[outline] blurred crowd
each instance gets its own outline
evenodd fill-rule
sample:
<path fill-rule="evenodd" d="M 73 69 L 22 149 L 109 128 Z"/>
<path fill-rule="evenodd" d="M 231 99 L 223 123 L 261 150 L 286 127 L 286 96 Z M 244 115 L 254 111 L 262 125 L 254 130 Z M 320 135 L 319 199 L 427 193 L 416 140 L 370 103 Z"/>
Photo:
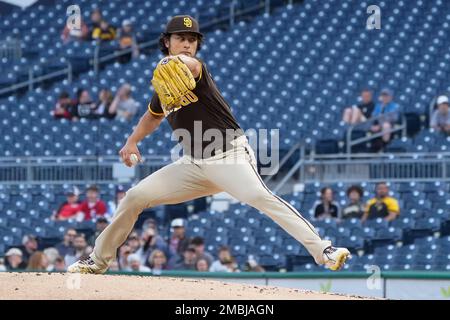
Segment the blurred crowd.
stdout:
<path fill-rule="evenodd" d="M 329 187 L 325 187 L 321 189 L 321 197 L 315 204 L 313 210 L 315 219 L 321 220 L 326 219 L 335 219 L 339 221 L 347 219 L 355 218 L 359 219 L 363 222 L 374 219 L 381 218 L 387 221 L 394 221 L 400 214 L 400 207 L 397 199 L 389 195 L 389 188 L 386 182 L 381 182 L 376 185 L 375 195 L 368 200 L 364 202 L 364 191 L 362 187 L 358 185 L 351 186 L 346 190 L 347 200 L 346 204 L 342 209 L 338 202 L 334 201 L 334 193 L 333 189 Z"/>
<path fill-rule="evenodd" d="M 370 89 L 366 88 L 361 91 L 359 103 L 344 109 L 342 121 L 347 124 L 355 126 L 360 129 L 368 131 L 372 134 L 380 134 L 380 137 L 372 141 L 372 151 L 377 152 L 383 150 L 386 145 L 392 140 L 394 126 L 399 123 L 402 110 L 398 103 L 394 102 L 394 92 L 388 88 L 382 89 L 378 97 L 378 102 L 374 102 L 374 92 Z M 439 133 L 450 134 L 450 124 L 449 101 L 447 95 L 439 95 L 436 100 L 435 106 L 430 118 L 429 127 Z"/>
<path fill-rule="evenodd" d="M 132 89 L 130 85 L 125 82 L 117 91 L 115 95 L 107 88 L 100 90 L 97 100 L 93 99 L 88 90 L 83 88 L 78 89 L 75 97 L 70 97 L 69 93 L 65 91 L 60 94 L 53 111 L 53 116 L 58 119 L 62 118 L 75 121 L 81 118 L 94 119 L 104 118 L 111 119 L 122 119 L 128 121 L 132 120 L 138 111 L 139 107 L 139 103 L 132 97 Z"/>
<path fill-rule="evenodd" d="M 72 41 L 96 41 L 100 44 L 117 41 L 117 50 L 129 49 L 129 53 L 119 56 L 118 61 L 122 63 L 130 62 L 131 58 L 139 55 L 139 49 L 137 44 L 136 37 L 131 20 L 127 19 L 123 20 L 121 26 L 118 27 L 111 25 L 103 15 L 100 9 L 96 8 L 90 13 L 90 21 L 86 23 L 81 16 L 80 23 L 78 26 L 68 23 L 63 30 L 61 36 L 63 43 L 68 43 Z"/>
<path fill-rule="evenodd" d="M 170 224 L 170 233 L 166 235 L 161 234 L 156 219 L 150 218 L 143 222 L 142 227 L 132 231 L 117 253 L 117 258 L 110 267 L 110 271 L 121 272 L 151 272 L 158 275 L 165 270 L 182 270 L 208 272 L 229 272 L 252 271 L 263 272 L 264 268 L 257 263 L 255 257 L 249 256 L 245 264 L 240 266 L 234 257 L 231 248 L 225 245 L 220 246 L 217 252 L 207 252 L 205 239 L 199 236 L 187 237 L 187 223 L 185 219 L 179 218 L 173 219 Z M 79 192 L 75 189 L 66 193 L 67 199 L 54 214 L 53 218 L 57 221 L 66 219 L 89 220 L 96 220 L 94 233 L 89 236 L 73 228 L 67 229 L 61 242 L 40 252 L 38 240 L 34 235 L 24 235 L 21 246 L 10 248 L 6 253 L 4 262 L 0 262 L 0 270 L 12 271 L 17 270 L 65 271 L 67 266 L 80 259 L 86 258 L 92 251 L 95 245 L 95 240 L 102 231 L 107 228 L 117 206 L 125 194 L 125 189 L 121 186 L 117 187 L 114 201 L 106 203 L 99 198 L 99 189 L 95 186 L 89 186 L 86 191 L 86 200 L 78 202 Z M 364 201 L 364 189 L 357 185 L 353 185 L 346 190 L 347 202 L 342 208 L 334 199 L 334 191 L 328 187 L 321 189 L 321 196 L 312 209 L 314 220 L 335 219 L 339 222 L 348 219 L 357 218 L 364 222 L 368 220 L 381 218 L 391 222 L 400 215 L 400 208 L 397 199 L 389 195 L 389 188 L 386 183 L 382 182 L 376 185 L 374 196 Z"/>
<path fill-rule="evenodd" d="M 198 236 L 190 238 L 186 236 L 186 223 L 184 219 L 178 218 L 172 221 L 170 236 L 166 239 L 159 234 L 156 220 L 148 219 L 144 222 L 141 230 L 133 230 L 124 243 L 118 250 L 116 259 L 111 265 L 109 271 L 114 272 L 150 272 L 157 275 L 166 270 L 216 272 L 265 271 L 251 255 L 241 270 L 229 247 L 225 246 L 220 247 L 215 257 L 205 250 L 205 242 L 203 238 Z M 39 251 L 38 239 L 32 235 L 23 236 L 22 246 L 11 248 L 5 253 L 5 260 L 0 265 L 0 271 L 16 271 L 20 270 L 45 271 L 57 271 L 64 272 L 69 265 L 80 259 L 86 258 L 92 251 L 97 237 L 109 224 L 108 220 L 102 216 L 96 219 L 96 229 L 94 234 L 88 238 L 83 234 L 72 228 L 66 230 L 63 240 L 54 246 Z"/>

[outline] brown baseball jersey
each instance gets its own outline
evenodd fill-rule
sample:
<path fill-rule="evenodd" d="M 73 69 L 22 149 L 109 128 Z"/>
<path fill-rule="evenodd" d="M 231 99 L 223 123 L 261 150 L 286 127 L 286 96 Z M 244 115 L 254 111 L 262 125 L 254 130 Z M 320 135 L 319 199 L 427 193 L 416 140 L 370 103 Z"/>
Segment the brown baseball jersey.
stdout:
<path fill-rule="evenodd" d="M 183 152 L 197 158 L 203 158 L 205 148 L 212 143 L 215 151 L 226 151 L 231 147 L 229 143 L 232 140 L 244 134 L 231 112 L 231 108 L 218 90 L 217 86 L 207 68 L 205 63 L 201 60 L 202 68 L 199 76 L 196 80 L 196 85 L 195 89 L 189 92 L 183 99 L 180 106 L 169 110 L 161 105 L 158 95 L 154 94 L 151 101 L 148 106 L 148 111 L 155 115 L 165 116 L 179 141 L 183 147 Z M 215 129 L 220 131 L 221 137 L 220 143 L 215 144 L 215 139 L 208 140 L 204 138 L 205 132 L 210 129 Z M 186 142 L 179 135 L 178 129 L 183 129 L 187 130 L 193 139 Z"/>

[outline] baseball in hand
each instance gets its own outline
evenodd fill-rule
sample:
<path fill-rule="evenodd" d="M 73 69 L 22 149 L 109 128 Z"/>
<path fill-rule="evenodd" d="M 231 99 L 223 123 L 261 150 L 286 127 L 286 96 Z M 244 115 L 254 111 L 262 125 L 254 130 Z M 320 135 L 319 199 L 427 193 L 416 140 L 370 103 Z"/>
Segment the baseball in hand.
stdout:
<path fill-rule="evenodd" d="M 137 155 L 133 153 L 133 154 L 130 155 L 130 160 L 133 166 L 136 166 L 134 165 L 138 164 L 139 160 Z"/>

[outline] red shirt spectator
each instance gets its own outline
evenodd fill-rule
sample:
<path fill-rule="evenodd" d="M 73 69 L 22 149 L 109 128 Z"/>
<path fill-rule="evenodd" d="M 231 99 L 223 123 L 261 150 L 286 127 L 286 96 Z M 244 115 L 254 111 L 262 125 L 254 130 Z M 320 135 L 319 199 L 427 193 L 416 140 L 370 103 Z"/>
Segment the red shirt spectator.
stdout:
<path fill-rule="evenodd" d="M 56 118 L 65 118 L 70 120 L 72 117 L 71 110 L 74 106 L 74 101 L 70 98 L 68 93 L 64 91 L 60 95 L 57 102 L 54 110 L 53 111 L 53 116 Z"/>
<path fill-rule="evenodd" d="M 80 206 L 80 210 L 84 213 L 84 220 L 90 220 L 94 219 L 98 216 L 104 216 L 107 211 L 107 206 L 103 201 L 99 199 L 99 189 L 95 186 L 90 186 L 87 190 L 86 196 L 86 200 L 82 202 Z"/>
<path fill-rule="evenodd" d="M 55 215 L 55 219 L 58 220 L 66 220 L 72 218 L 76 218 L 77 214 L 81 213 L 80 203 L 78 200 L 78 193 L 75 191 L 69 191 L 66 193 L 67 199 L 67 201 L 62 204 L 57 211 Z"/>

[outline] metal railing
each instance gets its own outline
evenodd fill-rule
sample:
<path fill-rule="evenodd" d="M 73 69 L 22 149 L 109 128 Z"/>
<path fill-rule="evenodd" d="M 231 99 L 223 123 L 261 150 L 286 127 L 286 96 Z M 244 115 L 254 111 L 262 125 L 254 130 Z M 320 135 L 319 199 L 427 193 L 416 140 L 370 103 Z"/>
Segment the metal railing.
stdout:
<path fill-rule="evenodd" d="M 83 156 L 79 157 L 44 157 L 0 158 L 0 184 L 42 184 L 49 183 L 53 184 L 76 183 L 116 183 L 117 181 L 113 175 L 113 166 L 121 162 L 118 156 Z M 146 156 L 142 164 L 136 167 L 135 176 L 134 178 L 139 180 L 159 169 L 170 162 L 170 156 Z"/>
<path fill-rule="evenodd" d="M 66 68 L 53 72 L 47 74 L 42 76 L 34 77 L 34 74 L 32 68 L 29 68 L 29 80 L 25 81 L 0 90 L 0 96 L 7 93 L 14 92 L 19 89 L 28 87 L 28 90 L 33 90 L 34 84 L 49 80 L 62 76 L 66 76 L 69 84 L 71 83 L 73 78 L 72 67 L 71 63 L 68 63 Z"/>
<path fill-rule="evenodd" d="M 300 158 L 273 190 L 275 193 L 279 190 L 298 173 L 298 182 L 306 183 L 321 182 L 325 183 L 348 182 L 378 182 L 382 181 L 403 182 L 407 182 L 412 180 L 425 182 L 444 181 L 450 181 L 450 152 L 440 153 L 396 153 L 374 154 L 353 154 L 350 159 L 347 154 L 317 155 L 311 154 L 306 156 L 303 151 L 304 157 Z"/>
<path fill-rule="evenodd" d="M 368 130 L 369 127 L 379 120 L 385 118 L 387 114 L 384 114 L 374 117 L 373 117 L 362 123 L 356 124 L 349 127 L 347 131 L 346 138 L 346 149 L 347 155 L 351 155 L 353 146 L 368 142 L 382 137 L 385 133 L 393 133 L 401 131 L 403 136 L 406 136 L 407 125 L 405 116 L 402 114 L 400 114 L 401 119 L 401 123 L 393 125 L 390 130 L 382 131 L 375 133 L 371 134 L 368 136 L 352 140 L 352 134 L 354 130 L 359 128 L 361 129 Z"/>
<path fill-rule="evenodd" d="M 264 180 L 264 183 L 267 184 L 274 178 L 276 174 L 287 162 L 287 161 L 293 157 L 295 152 L 299 150 L 300 150 L 300 158 L 304 158 L 305 151 L 304 144 L 301 142 L 297 142 L 287 153 L 281 160 L 277 166 L 270 172 Z"/>
<path fill-rule="evenodd" d="M 10 60 L 18 60 L 22 57 L 21 42 L 19 39 L 11 39 L 7 40 L 4 40 L 0 41 L 0 59 L 6 58 Z"/>
<path fill-rule="evenodd" d="M 277 192 L 290 180 L 296 175 L 295 180 L 303 183 L 322 182 L 326 183 L 345 182 L 358 182 L 365 181 L 369 182 L 386 181 L 398 182 L 407 181 L 450 181 L 450 152 L 442 153 L 416 153 L 380 154 L 362 154 L 352 155 L 350 160 L 346 154 L 322 155 L 306 154 L 304 145 L 300 145 L 300 158 L 275 186 L 273 191 Z M 93 182 L 112 183 L 117 182 L 113 174 L 113 166 L 121 162 L 118 156 L 82 156 L 78 157 L 46 157 L 0 158 L 0 184 L 40 184 L 89 183 Z M 150 156 L 144 157 L 144 162 L 136 167 L 134 179 L 139 180 L 171 162 L 171 156 Z"/>

